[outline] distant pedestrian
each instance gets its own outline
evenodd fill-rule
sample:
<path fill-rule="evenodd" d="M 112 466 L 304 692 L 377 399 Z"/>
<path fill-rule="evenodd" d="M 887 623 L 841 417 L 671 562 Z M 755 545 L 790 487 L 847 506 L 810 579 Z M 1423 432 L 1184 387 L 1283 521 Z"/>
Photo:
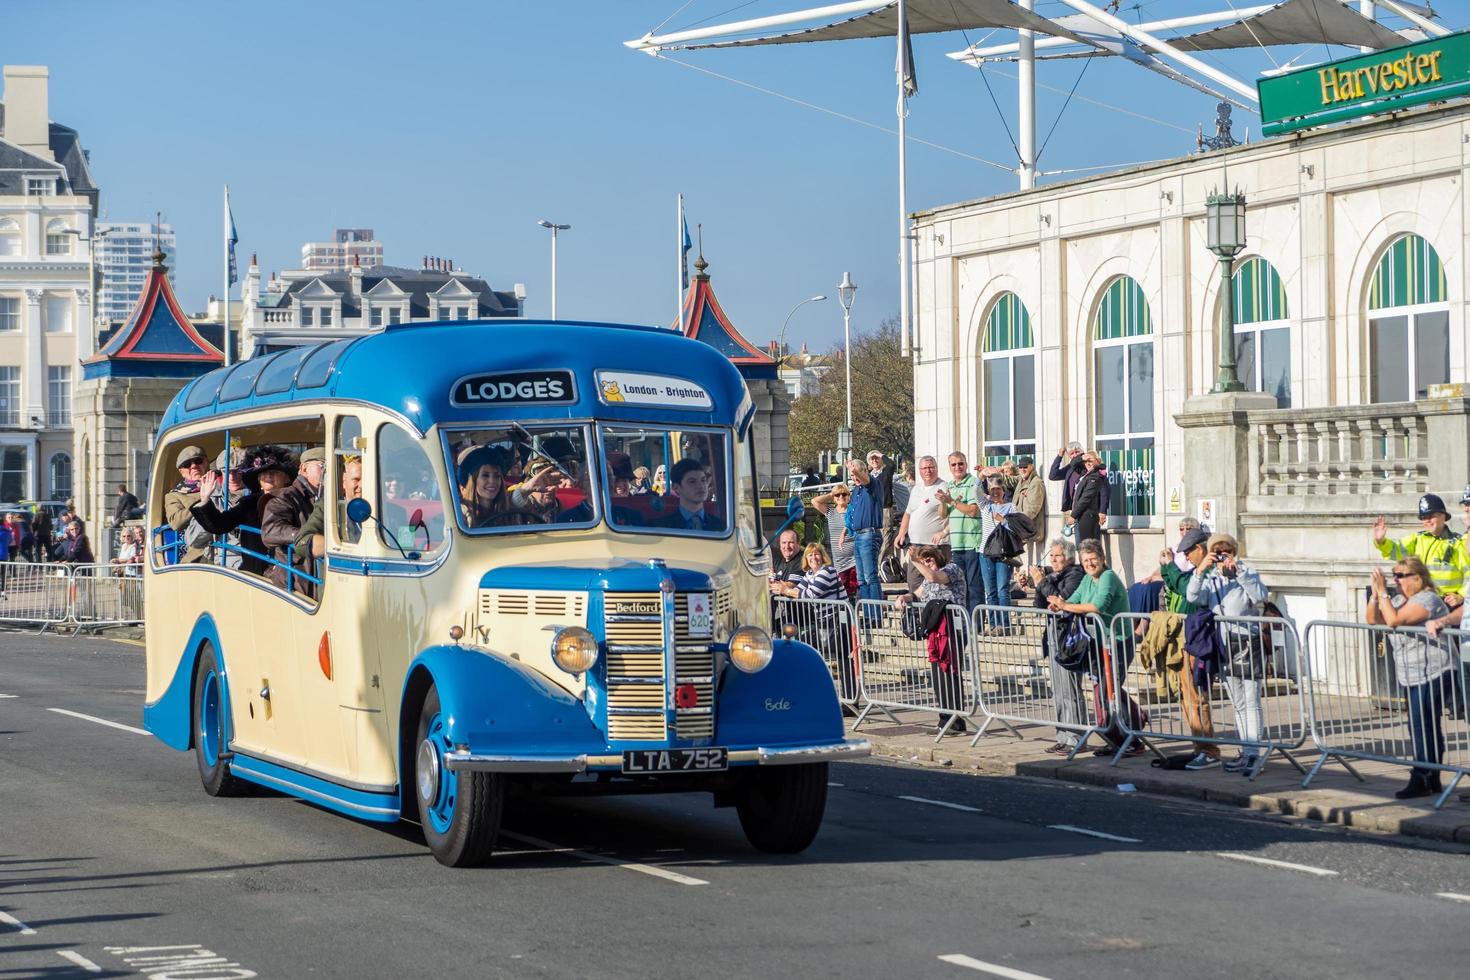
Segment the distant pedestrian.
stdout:
<path fill-rule="evenodd" d="M 1072 536 L 1074 541 L 1079 542 L 1087 539 L 1078 533 L 1073 520 L 1067 520 L 1074 510 L 1077 485 L 1088 471 L 1085 453 L 1079 442 L 1073 441 L 1059 452 L 1051 465 L 1048 475 L 1049 480 L 1063 483 L 1061 506 L 1064 517 L 1064 534 Z M 1097 511 L 1104 515 L 1109 511 L 1111 500 L 1111 487 L 1105 482 L 1102 487 L 1102 496 Z M 1100 519 L 1099 528 L 1106 522 Z"/>
<path fill-rule="evenodd" d="M 1264 679 L 1264 657 L 1260 652 L 1260 631 L 1241 624 L 1222 624 L 1221 635 L 1224 642 L 1224 660 L 1222 671 L 1234 714 L 1238 737 L 1247 745 L 1236 758 L 1224 763 L 1224 770 L 1249 774 L 1254 772 L 1265 735 L 1262 708 L 1262 683 Z M 1216 533 L 1209 537 L 1204 555 L 1197 565 L 1186 590 L 1186 598 L 1197 607 L 1211 609 L 1217 617 L 1257 616 L 1269 594 L 1257 572 L 1240 560 L 1238 542 L 1230 534 Z"/>
<path fill-rule="evenodd" d="M 925 636 L 927 656 L 936 704 L 941 710 L 939 717 L 939 729 L 954 734 L 966 732 L 967 727 L 963 717 L 957 713 L 963 709 L 963 659 L 960 638 L 950 634 L 950 617 L 947 613 L 938 618 L 937 626 Z M 898 596 L 895 601 L 901 611 L 913 604 L 922 612 L 930 602 L 969 608 L 963 575 L 955 563 L 942 564 L 940 550 L 932 545 L 916 548 L 915 562 L 920 571 L 922 582 L 918 589 Z"/>
<path fill-rule="evenodd" d="M 801 485 L 804 488 L 812 487 L 821 485 L 824 481 L 817 471 L 816 467 L 809 465 L 806 469 Z"/>
<path fill-rule="evenodd" d="M 952 559 L 948 542 L 949 523 L 944 512 L 944 505 L 937 492 L 945 488 L 939 477 L 937 460 L 932 456 L 922 456 L 918 462 L 918 483 L 910 490 L 907 506 L 900 520 L 895 544 L 899 548 L 909 550 L 911 559 L 913 548 L 933 545 L 940 548 L 944 565 Z M 919 572 L 910 559 L 907 569 L 907 584 L 910 591 L 916 590 L 922 582 Z"/>
<path fill-rule="evenodd" d="M 1047 500 L 1045 486 L 1035 466 L 1034 459 L 1029 455 L 1022 455 L 1017 460 L 1017 480 L 1014 487 L 1012 499 L 1016 510 L 1031 520 L 1036 530 L 1028 541 L 1028 557 L 1034 557 L 1045 541 L 1046 515 Z"/>
<path fill-rule="evenodd" d="M 992 476 L 986 487 L 987 499 L 981 506 L 981 550 L 979 560 L 983 597 L 975 597 L 991 607 L 1008 607 L 1010 603 L 1010 588 L 1013 566 L 1004 558 L 993 558 L 984 552 L 985 543 L 1005 522 L 1007 516 L 1015 512 L 1015 505 L 1005 501 L 1006 486 L 1002 478 Z M 1010 628 L 1009 614 L 992 610 L 986 614 L 985 633 L 1008 633 Z"/>
<path fill-rule="evenodd" d="M 846 510 L 851 500 L 851 489 L 845 484 L 839 484 L 829 492 L 819 495 L 812 500 L 812 505 L 826 518 L 828 546 L 832 562 L 845 589 L 847 599 L 857 595 L 858 583 L 854 542 L 843 535 Z"/>
<path fill-rule="evenodd" d="M 1163 600 L 1164 608 L 1163 615 L 1185 619 L 1199 608 L 1187 598 L 1187 593 L 1196 565 L 1202 563 L 1208 551 L 1209 536 L 1193 518 L 1183 518 L 1179 525 L 1182 537 L 1177 549 L 1164 549 L 1160 554 L 1160 568 L 1158 574 L 1164 583 Z M 1209 691 L 1210 679 L 1206 676 L 1196 677 L 1195 657 L 1183 649 L 1180 670 L 1180 698 L 1182 715 L 1192 734 L 1211 739 L 1214 733 Z M 1212 742 L 1200 741 L 1194 743 L 1195 754 L 1185 765 L 1186 770 L 1199 771 L 1221 764 L 1220 746 Z M 1182 623 L 1179 633 L 1175 640 L 1183 647 Z"/>
<path fill-rule="evenodd" d="M 118 483 L 112 523 L 113 527 L 118 527 L 133 516 L 134 512 L 140 508 L 140 503 L 137 497 L 129 492 L 125 484 Z"/>
<path fill-rule="evenodd" d="M 849 538 L 853 539 L 859 585 L 860 599 L 881 600 L 883 596 L 878 567 L 882 536 L 883 509 L 882 486 L 870 478 L 869 471 L 859 459 L 848 460 L 849 481 L 852 485 L 852 499 L 844 516 L 844 528 L 839 543 Z"/>
<path fill-rule="evenodd" d="M 1075 727 L 1057 728 L 1055 743 L 1045 751 L 1052 754 L 1069 754 L 1079 741 L 1077 730 L 1087 726 L 1087 708 L 1082 686 L 1082 672 L 1066 669 L 1056 660 L 1060 644 L 1057 628 L 1059 617 L 1047 616 L 1047 625 L 1042 637 L 1042 651 L 1050 665 L 1053 695 L 1059 723 Z M 1066 538 L 1057 538 L 1049 544 L 1046 558 L 1048 567 L 1032 566 L 1029 577 L 1035 592 L 1034 605 L 1041 609 L 1047 609 L 1053 596 L 1067 599 L 1076 592 L 1085 573 L 1075 561 L 1075 547 Z"/>
<path fill-rule="evenodd" d="M 37 508 L 32 521 L 32 562 L 41 563 L 49 560 L 53 541 L 53 526 L 49 512 L 42 506 Z"/>
<path fill-rule="evenodd" d="M 1442 717 L 1445 709 L 1445 683 L 1455 661 L 1450 640 L 1396 632 L 1390 635 L 1396 681 L 1405 688 L 1412 752 L 1415 761 L 1437 765 L 1441 763 L 1445 747 Z M 1398 594 L 1391 596 L 1381 568 L 1372 571 L 1371 594 L 1366 604 L 1367 623 L 1395 628 L 1420 626 L 1451 613 L 1430 582 L 1430 572 L 1421 558 L 1409 554 L 1396 562 L 1393 572 Z M 1413 767 L 1408 784 L 1394 794 L 1397 799 L 1411 799 L 1439 793 L 1443 790 L 1440 770 L 1426 767 Z"/>
<path fill-rule="evenodd" d="M 6 514 L 3 523 L 0 523 L 0 599 L 8 598 L 6 591 L 7 570 L 12 558 L 12 536 L 9 529 L 10 515 Z"/>
<path fill-rule="evenodd" d="M 1102 529 L 1106 522 L 1107 493 L 1108 481 L 1100 458 L 1095 451 L 1088 450 L 1082 457 L 1084 472 L 1075 485 L 1071 509 L 1068 514 L 1075 529 L 1075 536 L 1078 541 L 1101 540 Z"/>
<path fill-rule="evenodd" d="M 1117 615 L 1128 611 L 1126 590 L 1120 578 L 1109 568 L 1102 543 L 1095 539 L 1086 539 L 1077 544 L 1079 560 L 1085 574 L 1076 590 L 1070 597 L 1053 596 L 1048 599 L 1048 609 L 1086 616 L 1096 614 L 1101 621 L 1104 637 L 1113 635 L 1113 621 Z M 1114 689 L 1114 674 L 1122 674 L 1122 668 L 1111 664 L 1106 644 L 1102 644 L 1096 661 L 1099 673 L 1094 679 L 1094 702 L 1101 735 L 1108 744 L 1094 754 L 1110 754 L 1124 744 L 1126 737 L 1114 712 L 1115 699 L 1122 701 L 1135 731 L 1147 724 L 1147 717 L 1123 689 Z M 1143 746 L 1134 743 L 1129 754 L 1136 754 L 1144 750 Z"/>
<path fill-rule="evenodd" d="M 937 494 L 945 507 L 952 558 L 964 574 L 968 595 L 983 596 L 984 588 L 980 570 L 981 526 L 977 477 L 969 471 L 965 454 L 957 450 L 948 457 L 951 478 Z"/>

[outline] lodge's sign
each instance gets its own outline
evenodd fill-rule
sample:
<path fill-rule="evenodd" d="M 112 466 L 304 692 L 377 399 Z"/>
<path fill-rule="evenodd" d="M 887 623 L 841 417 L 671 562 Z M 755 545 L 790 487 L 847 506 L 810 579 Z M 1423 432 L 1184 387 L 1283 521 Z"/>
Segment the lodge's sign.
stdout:
<path fill-rule="evenodd" d="M 491 373 L 470 375 L 455 382 L 451 390 L 451 404 L 460 407 L 518 404 L 571 404 L 577 401 L 575 382 L 570 371 L 559 369 L 552 370 Z"/>
<path fill-rule="evenodd" d="M 1463 32 L 1257 80 L 1264 134 L 1270 135 L 1470 94 L 1470 32 Z"/>

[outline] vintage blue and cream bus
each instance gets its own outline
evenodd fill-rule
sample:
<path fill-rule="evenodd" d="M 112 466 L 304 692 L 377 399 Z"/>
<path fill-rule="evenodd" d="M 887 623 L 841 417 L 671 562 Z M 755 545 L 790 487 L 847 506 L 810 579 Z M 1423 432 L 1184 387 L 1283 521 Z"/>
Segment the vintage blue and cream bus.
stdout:
<path fill-rule="evenodd" d="M 707 792 L 717 806 L 733 806 L 752 845 L 773 852 L 801 851 L 816 836 L 825 806 L 828 761 L 866 756 L 867 744 L 846 738 L 830 674 L 812 647 L 769 634 L 768 554 L 758 509 L 752 403 L 738 371 L 717 350 L 666 330 L 608 323 L 501 321 L 391 325 L 375 335 L 287 349 L 207 373 L 180 391 L 160 428 L 148 509 L 154 544 L 146 568 L 147 728 L 170 747 L 194 752 L 206 792 L 224 797 L 252 782 L 361 819 L 418 821 L 434 856 L 449 866 L 480 864 L 493 853 L 507 789 Z"/>

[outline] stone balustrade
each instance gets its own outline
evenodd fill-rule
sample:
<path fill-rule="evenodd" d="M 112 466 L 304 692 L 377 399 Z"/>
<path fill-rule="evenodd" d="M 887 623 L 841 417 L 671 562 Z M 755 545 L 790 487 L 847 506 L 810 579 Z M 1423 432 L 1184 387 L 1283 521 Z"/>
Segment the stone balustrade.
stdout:
<path fill-rule="evenodd" d="M 1323 498 L 1388 494 L 1416 496 L 1432 488 L 1428 420 L 1416 402 L 1321 409 L 1275 410 L 1249 413 L 1249 423 L 1252 429 L 1250 495 L 1260 497 L 1305 496 Z"/>

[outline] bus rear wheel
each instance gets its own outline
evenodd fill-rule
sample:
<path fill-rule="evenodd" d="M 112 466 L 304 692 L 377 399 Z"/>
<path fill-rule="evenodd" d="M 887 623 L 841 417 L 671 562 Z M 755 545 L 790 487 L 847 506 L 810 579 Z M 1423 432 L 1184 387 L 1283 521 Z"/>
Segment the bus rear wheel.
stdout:
<path fill-rule="evenodd" d="M 227 797 L 243 795 L 246 787 L 243 782 L 231 774 L 227 758 L 228 704 L 225 698 L 222 676 L 212 644 L 205 643 L 196 666 L 192 696 L 194 749 L 203 787 L 209 796 Z"/>
<path fill-rule="evenodd" d="M 752 846 L 767 853 L 799 853 L 812 843 L 822 823 L 827 795 L 828 763 L 822 762 L 797 765 L 755 769 L 747 774 L 737 794 L 736 807 L 741 826 Z"/>
<path fill-rule="evenodd" d="M 444 765 L 450 746 L 447 736 L 447 719 L 441 712 L 437 689 L 431 687 L 426 695 L 418 720 L 414 762 L 414 785 L 423 832 L 430 850 L 441 864 L 452 867 L 469 867 L 484 864 L 492 855 L 504 810 L 505 786 L 503 778 L 496 774 L 480 772 L 457 772 Z"/>

